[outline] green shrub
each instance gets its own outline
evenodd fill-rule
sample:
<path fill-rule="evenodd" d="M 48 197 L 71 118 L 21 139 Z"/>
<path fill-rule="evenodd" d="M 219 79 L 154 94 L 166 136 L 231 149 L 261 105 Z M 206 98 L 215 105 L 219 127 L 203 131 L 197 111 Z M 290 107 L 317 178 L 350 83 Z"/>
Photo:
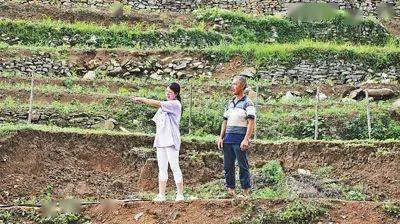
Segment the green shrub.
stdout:
<path fill-rule="evenodd" d="M 275 185 L 281 183 L 284 179 L 285 175 L 282 167 L 279 162 L 280 161 L 272 160 L 270 161 L 269 161 L 261 168 L 261 172 L 264 178 L 266 183 Z"/>
<path fill-rule="evenodd" d="M 362 187 L 358 187 L 351 188 L 346 191 L 344 195 L 344 197 L 346 200 L 357 201 L 363 201 L 367 198 L 363 191 Z"/>
<path fill-rule="evenodd" d="M 400 203 L 396 202 L 398 203 L 392 202 L 388 202 L 383 205 L 383 210 L 384 208 L 385 213 L 396 218 L 400 218 Z"/>
<path fill-rule="evenodd" d="M 266 42 L 273 37 L 279 43 L 295 42 L 304 39 L 310 39 L 323 41 L 350 42 L 360 44 L 372 44 L 385 45 L 389 40 L 389 34 L 387 30 L 376 21 L 368 18 L 363 20 L 359 23 L 348 23 L 350 16 L 343 11 L 338 11 L 334 16 L 329 19 L 318 21 L 295 21 L 288 18 L 282 18 L 270 16 L 252 16 L 242 12 L 235 11 L 222 10 L 216 8 L 212 9 L 206 9 L 196 10 L 195 14 L 199 20 L 213 22 L 217 18 L 222 18 L 230 24 L 224 28 L 223 32 L 232 35 L 234 38 L 243 34 L 238 32 L 238 27 L 242 27 L 241 30 L 244 33 L 254 32 L 252 39 L 256 38 L 256 42 Z M 365 32 L 370 33 L 365 36 Z"/>

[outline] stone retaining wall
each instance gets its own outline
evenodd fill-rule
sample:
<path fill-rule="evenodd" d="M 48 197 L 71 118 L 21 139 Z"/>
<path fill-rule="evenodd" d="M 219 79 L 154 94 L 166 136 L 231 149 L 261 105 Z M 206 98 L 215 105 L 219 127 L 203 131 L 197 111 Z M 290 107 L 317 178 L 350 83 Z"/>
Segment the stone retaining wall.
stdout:
<path fill-rule="evenodd" d="M 191 11 L 196 9 L 205 7 L 209 8 L 214 7 L 233 10 L 239 9 L 247 12 L 267 14 L 269 15 L 278 14 L 286 14 L 291 3 L 297 3 L 320 2 L 331 3 L 335 5 L 340 9 L 358 9 L 362 11 L 363 15 L 377 15 L 377 11 L 381 4 L 386 4 L 394 6 L 398 15 L 399 15 L 400 9 L 394 0 L 373 1 L 371 0 L 355 0 L 351 1 L 347 0 L 327 0 L 323 1 L 315 0 L 122 0 L 121 2 L 125 5 L 130 7 L 135 10 L 142 9 L 147 9 L 165 11 L 174 11 L 178 12 L 185 11 Z M 46 4 L 57 4 L 65 6 L 79 6 L 102 7 L 108 7 L 114 2 L 109 0 L 58 0 L 52 1 L 44 0 L 40 0 L 41 3 Z M 26 0 L 26 3 L 36 3 L 39 1 Z"/>
<path fill-rule="evenodd" d="M 40 54 L 26 57 L 11 59 L 0 59 L 0 72 L 18 72 L 26 74 L 32 73 L 49 74 L 61 77 L 74 74 L 90 80 L 99 75 L 128 79 L 136 77 L 147 77 L 152 79 L 161 80 L 168 77 L 179 79 L 184 79 L 201 76 L 206 77 L 212 77 L 215 72 L 216 65 L 212 61 L 199 57 L 190 57 L 186 54 L 179 57 L 174 56 L 146 55 L 120 59 L 115 55 L 102 61 L 95 59 L 79 59 L 80 62 L 72 62 L 67 59 L 55 59 L 49 54 Z M 277 83 L 285 84 L 294 83 L 302 83 L 306 84 L 319 82 L 324 83 L 344 84 L 345 83 L 352 84 L 370 80 L 383 83 L 396 82 L 400 81 L 400 65 L 393 65 L 387 68 L 375 69 L 362 63 L 343 59 L 328 59 L 323 58 L 316 60 L 312 60 L 304 59 L 291 65 L 272 64 L 258 69 L 255 73 L 251 72 L 245 75 L 256 77 L 258 76 L 264 79 L 268 79 Z M 238 69 L 237 73 L 242 72 Z"/>

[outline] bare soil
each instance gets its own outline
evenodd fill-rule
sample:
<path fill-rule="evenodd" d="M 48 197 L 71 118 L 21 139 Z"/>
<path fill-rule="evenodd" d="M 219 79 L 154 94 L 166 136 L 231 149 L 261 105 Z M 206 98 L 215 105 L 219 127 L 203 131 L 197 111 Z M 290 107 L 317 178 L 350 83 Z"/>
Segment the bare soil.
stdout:
<path fill-rule="evenodd" d="M 277 201 L 242 201 L 220 200 L 221 201 L 212 200 L 208 201 L 204 200 L 181 203 L 166 203 L 158 204 L 146 202 L 141 202 L 118 206 L 117 208 L 106 211 L 102 210 L 102 206 L 96 206 L 85 209 L 84 213 L 87 214 L 99 223 L 211 223 L 227 223 L 234 218 L 238 218 L 245 213 L 245 209 L 251 206 L 257 205 L 268 211 L 276 211 L 276 209 L 285 205 L 285 202 Z M 389 217 L 385 215 L 382 208 L 382 204 L 370 202 L 355 202 L 333 201 L 322 201 L 331 205 L 331 209 L 326 216 L 313 223 L 343 223 L 352 224 L 375 223 L 399 223 L 400 221 Z M 139 220 L 135 220 L 134 215 L 142 213 Z"/>
<path fill-rule="evenodd" d="M 142 181 L 139 179 L 142 167 L 148 158 L 154 158 L 155 154 L 151 147 L 151 140 L 147 137 L 133 137 L 94 135 L 86 135 L 62 133 L 32 132 L 27 131 L 15 134 L 10 137 L 0 141 L 0 190 L 0 203 L 10 202 L 16 199 L 42 195 L 44 189 L 51 185 L 54 198 L 64 198 L 68 196 L 79 198 L 125 198 L 140 191 L 138 182 L 147 182 L 143 178 L 150 178 L 152 182 L 157 182 L 157 168 L 156 163 L 151 167 L 148 174 L 142 174 Z M 213 158 L 215 162 L 206 164 L 207 155 L 200 157 L 198 161 L 192 161 L 183 154 L 181 159 L 186 185 L 191 186 L 207 182 L 211 179 L 221 178 L 222 172 L 222 158 Z M 140 148 L 144 146 L 149 148 Z"/>
<path fill-rule="evenodd" d="M 157 186 L 146 187 L 148 183 L 156 182 L 157 176 L 157 168 L 156 163 L 149 163 L 146 169 L 142 169 L 147 160 L 155 157 L 154 150 L 151 150 L 152 137 L 142 136 L 129 136 L 90 134 L 58 133 L 35 131 L 20 131 L 0 141 L 0 203 L 9 202 L 17 198 L 39 196 L 46 187 L 52 185 L 55 198 L 70 196 L 81 198 L 89 197 L 102 198 L 125 198 L 144 189 L 153 189 Z M 282 161 L 286 174 L 295 171 L 299 168 L 308 169 L 314 172 L 318 168 L 326 166 L 332 166 L 332 178 L 340 179 L 351 185 L 362 185 L 368 195 L 379 200 L 400 199 L 400 142 L 387 142 L 368 144 L 317 142 L 296 142 L 278 143 L 256 143 L 250 151 L 250 164 L 255 167 L 261 167 L 266 161 L 274 159 Z M 214 143 L 182 142 L 181 164 L 187 186 L 197 186 L 215 180 L 223 178 L 222 157 L 208 152 L 218 152 Z M 377 153 L 378 149 L 390 152 L 386 157 Z M 189 156 L 192 151 L 199 153 L 195 158 Z"/>
<path fill-rule="evenodd" d="M 396 36 L 400 36 L 400 17 L 397 16 L 386 22 L 383 22 L 383 24 L 390 32 Z"/>
<path fill-rule="evenodd" d="M 245 221 L 249 221 L 252 217 L 246 214 L 246 209 L 256 206 L 266 211 L 273 213 L 287 205 L 289 203 L 284 201 L 252 200 L 196 200 L 187 202 L 167 202 L 159 203 L 144 201 L 95 205 L 86 206 L 81 210 L 83 216 L 90 217 L 91 223 L 108 223 L 113 224 L 144 223 L 148 224 L 171 223 L 193 223 L 210 224 L 219 223 L 224 224 L 236 219 L 241 218 Z M 326 214 L 311 223 L 362 224 L 366 223 L 377 224 L 379 223 L 392 224 L 400 223 L 398 219 L 391 217 L 384 213 L 382 206 L 384 204 L 377 202 L 354 202 L 335 200 L 311 200 L 327 205 L 329 208 Z M 13 208 L 8 211 L 18 211 L 17 213 L 21 214 L 25 211 L 40 213 L 39 209 L 17 208 Z M 15 221 L 26 223 L 31 223 L 27 217 L 14 217 Z M 300 221 L 297 223 L 305 223 Z"/>
<path fill-rule="evenodd" d="M 350 185 L 360 185 L 364 187 L 369 195 L 383 200 L 390 199 L 400 199 L 400 166 L 398 166 L 400 159 L 400 146 L 398 142 L 384 142 L 371 144 L 349 143 L 344 142 L 340 143 L 316 141 L 304 142 L 295 142 L 289 142 L 273 144 L 255 144 L 252 153 L 253 162 L 258 166 L 262 166 L 264 162 L 272 159 L 276 159 L 282 161 L 286 172 L 291 172 L 301 168 L 315 171 L 317 167 L 321 167 L 332 166 L 332 177 L 345 181 Z M 387 151 L 389 154 L 385 156 L 379 154 L 378 150 Z"/>

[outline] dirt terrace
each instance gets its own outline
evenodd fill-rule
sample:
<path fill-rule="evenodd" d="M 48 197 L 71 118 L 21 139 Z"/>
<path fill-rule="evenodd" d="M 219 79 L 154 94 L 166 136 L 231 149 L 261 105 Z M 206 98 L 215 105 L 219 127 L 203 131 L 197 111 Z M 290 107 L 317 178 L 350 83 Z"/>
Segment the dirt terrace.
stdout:
<path fill-rule="evenodd" d="M 196 200 L 187 202 L 169 202 L 159 203 L 142 201 L 127 203 L 119 203 L 85 206 L 81 211 L 83 216 L 89 217 L 92 223 L 107 223 L 111 224 L 140 223 L 152 224 L 153 223 L 194 223 L 210 224 L 219 223 L 223 224 L 229 223 L 234 219 L 242 218 L 246 216 L 248 222 L 253 217 L 246 215 L 246 210 L 256 207 L 260 208 L 264 211 L 275 212 L 279 209 L 281 209 L 289 203 L 284 201 L 248 200 L 244 201 L 236 200 Z M 327 212 L 312 223 L 362 224 L 367 223 L 389 223 L 391 224 L 400 223 L 398 219 L 391 217 L 384 213 L 383 204 L 378 202 L 353 202 L 337 200 L 311 200 L 323 204 L 329 208 Z M 0 211 L 13 211 L 18 214 L 23 214 L 23 212 L 33 212 L 40 213 L 40 209 L 15 208 Z M 22 217 L 14 217 L 15 221 L 32 223 L 26 218 Z"/>
<path fill-rule="evenodd" d="M 151 147 L 153 138 L 149 136 L 91 134 L 59 133 L 33 131 L 19 131 L 0 141 L 0 187 L 2 191 L 0 197 L 0 203 L 13 201 L 14 199 L 40 195 L 47 186 L 52 185 L 55 198 L 62 198 L 69 196 L 80 198 L 92 197 L 99 198 L 125 198 L 143 189 L 155 189 L 157 176 L 154 151 Z M 279 143 L 255 143 L 250 153 L 250 162 L 253 167 L 260 167 L 269 160 L 276 159 L 282 161 L 286 174 L 301 168 L 313 171 L 319 167 L 331 166 L 333 177 L 341 180 L 350 185 L 363 185 L 369 195 L 382 200 L 393 199 L 400 199 L 400 142 L 391 142 L 365 143 L 361 144 L 346 142 L 323 142 L 319 141 L 303 142 L 294 141 Z M 194 141 L 182 143 L 181 166 L 188 186 L 199 186 L 207 182 L 223 178 L 222 157 L 213 142 L 203 143 Z M 198 154 L 196 159 L 190 158 L 194 151 Z M 378 150 L 386 152 L 385 155 L 378 154 Z"/>

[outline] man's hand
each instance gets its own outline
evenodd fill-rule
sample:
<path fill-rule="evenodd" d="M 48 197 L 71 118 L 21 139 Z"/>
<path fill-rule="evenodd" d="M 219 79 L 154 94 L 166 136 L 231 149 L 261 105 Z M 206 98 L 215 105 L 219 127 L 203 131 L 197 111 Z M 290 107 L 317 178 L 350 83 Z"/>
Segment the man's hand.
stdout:
<path fill-rule="evenodd" d="M 241 143 L 240 147 L 242 151 L 247 151 L 249 147 L 249 140 L 248 139 L 244 139 Z"/>
<path fill-rule="evenodd" d="M 222 150 L 223 148 L 223 138 L 219 137 L 217 141 L 218 149 Z"/>

